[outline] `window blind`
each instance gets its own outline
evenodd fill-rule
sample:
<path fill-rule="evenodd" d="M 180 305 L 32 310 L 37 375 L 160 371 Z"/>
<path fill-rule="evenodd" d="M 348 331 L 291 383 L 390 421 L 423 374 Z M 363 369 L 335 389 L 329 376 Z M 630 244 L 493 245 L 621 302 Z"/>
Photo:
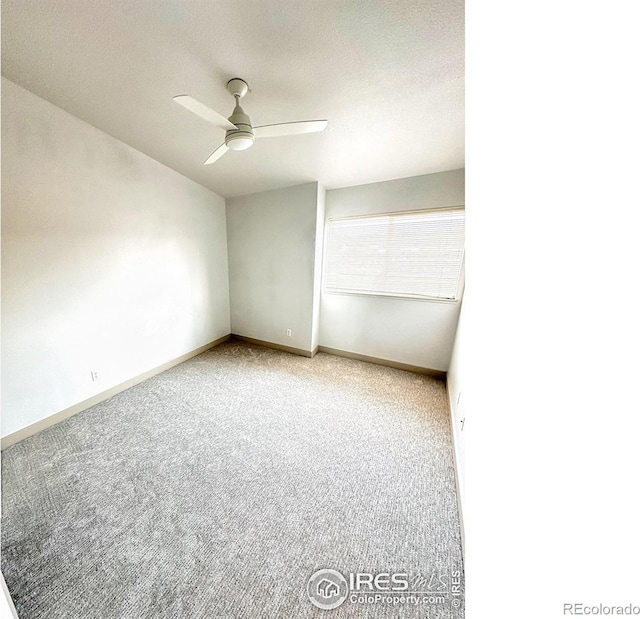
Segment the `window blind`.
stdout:
<path fill-rule="evenodd" d="M 331 293 L 367 294 L 454 300 L 457 295 L 464 251 L 464 208 L 456 208 L 329 220 L 325 265 L 325 291 Z"/>

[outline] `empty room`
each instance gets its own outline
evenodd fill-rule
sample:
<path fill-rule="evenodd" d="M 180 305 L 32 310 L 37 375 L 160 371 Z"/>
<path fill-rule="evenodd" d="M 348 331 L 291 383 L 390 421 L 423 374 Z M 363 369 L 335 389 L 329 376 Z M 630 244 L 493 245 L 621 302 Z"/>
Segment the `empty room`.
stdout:
<path fill-rule="evenodd" d="M 397 617 L 457 618 L 464 617 L 464 405 L 460 350 L 464 324 L 465 165 L 464 160 L 464 7 L 461 1 L 234 2 L 95 0 L 2 1 L 2 409 L 1 511 L 2 605 L 18 619 Z"/>

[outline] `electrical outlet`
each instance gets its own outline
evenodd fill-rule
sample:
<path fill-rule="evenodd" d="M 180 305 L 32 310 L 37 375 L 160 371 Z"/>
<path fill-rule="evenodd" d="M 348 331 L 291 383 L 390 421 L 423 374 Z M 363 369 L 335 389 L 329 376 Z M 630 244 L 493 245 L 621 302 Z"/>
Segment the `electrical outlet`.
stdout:
<path fill-rule="evenodd" d="M 92 382 L 96 382 L 98 379 L 98 371 L 96 370 L 92 371 L 91 372 L 91 378 Z"/>
<path fill-rule="evenodd" d="M 286 329 L 286 335 L 289 337 L 291 337 L 292 333 L 292 330 L 290 329 Z"/>

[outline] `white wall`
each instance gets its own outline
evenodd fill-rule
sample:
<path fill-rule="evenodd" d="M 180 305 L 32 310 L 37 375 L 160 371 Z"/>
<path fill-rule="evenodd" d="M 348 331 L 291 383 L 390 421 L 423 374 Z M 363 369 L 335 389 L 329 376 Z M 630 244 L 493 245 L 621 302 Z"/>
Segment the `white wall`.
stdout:
<path fill-rule="evenodd" d="M 465 504 L 465 441 L 466 413 L 463 389 L 465 383 L 464 356 L 465 318 L 464 301 L 461 309 L 449 370 L 447 374 L 447 389 L 449 398 L 451 414 L 452 432 L 456 462 L 456 469 L 461 517 L 461 522 Z"/>
<path fill-rule="evenodd" d="M 230 332 L 225 207 L 223 198 L 3 78 L 2 87 L 2 376 L 3 436 L 80 402 L 218 338 Z M 98 382 L 91 381 L 91 370 L 98 370 Z"/>
<path fill-rule="evenodd" d="M 319 342 L 321 346 L 441 371 L 448 370 L 459 312 L 459 303 L 333 294 L 322 294 L 321 301 Z M 464 205 L 464 169 L 328 191 L 326 195 L 325 222 L 332 218 L 426 209 L 440 207 Z"/>
<path fill-rule="evenodd" d="M 233 333 L 310 352 L 313 348 L 313 317 L 316 249 L 316 232 L 319 188 L 316 182 L 287 188 L 227 199 L 227 235 L 228 241 L 231 307 L 231 329 Z M 292 335 L 286 336 L 286 329 L 291 329 Z"/>

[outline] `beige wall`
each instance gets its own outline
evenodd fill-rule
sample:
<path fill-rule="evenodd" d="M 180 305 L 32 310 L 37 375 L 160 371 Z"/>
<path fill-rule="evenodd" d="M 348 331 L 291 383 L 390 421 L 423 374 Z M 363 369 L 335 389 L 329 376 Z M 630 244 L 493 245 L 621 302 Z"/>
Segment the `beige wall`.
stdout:
<path fill-rule="evenodd" d="M 2 430 L 4 436 L 84 400 L 218 338 L 230 332 L 225 207 L 223 198 L 3 78 L 2 89 Z M 98 371 L 98 381 L 90 379 L 93 370 Z"/>

